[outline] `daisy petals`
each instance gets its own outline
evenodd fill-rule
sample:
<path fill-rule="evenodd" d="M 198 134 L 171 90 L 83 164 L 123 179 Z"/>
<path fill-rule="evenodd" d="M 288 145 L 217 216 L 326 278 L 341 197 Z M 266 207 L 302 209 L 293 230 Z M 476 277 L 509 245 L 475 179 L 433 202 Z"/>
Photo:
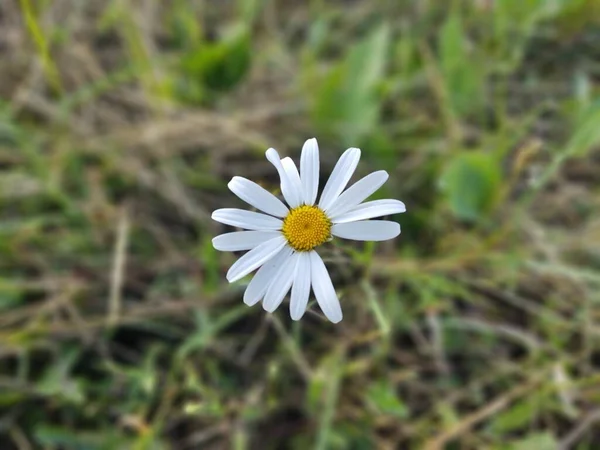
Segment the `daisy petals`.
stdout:
<path fill-rule="evenodd" d="M 217 210 L 212 213 L 211 218 L 216 221 L 228 225 L 238 227 L 250 230 L 280 230 L 282 226 L 283 222 L 279 219 L 260 213 L 233 208 L 223 208 Z"/>
<path fill-rule="evenodd" d="M 274 312 L 281 303 L 288 292 L 296 275 L 297 264 L 299 257 L 299 253 L 294 253 L 282 262 L 276 274 L 265 295 L 263 302 L 263 308 L 268 312 Z"/>
<path fill-rule="evenodd" d="M 391 239 L 397 237 L 400 233 L 400 225 L 396 222 L 381 220 L 366 220 L 346 223 L 334 224 L 331 230 L 333 235 L 341 238 L 362 241 L 381 241 Z"/>
<path fill-rule="evenodd" d="M 273 258 L 261 266 L 248 285 L 244 293 L 243 298 L 244 303 L 251 306 L 257 303 L 262 299 L 273 280 L 282 263 L 290 257 L 292 253 L 292 249 L 288 246 L 284 246 Z"/>
<path fill-rule="evenodd" d="M 242 200 L 252 206 L 268 214 L 280 217 L 286 216 L 289 211 L 287 207 L 275 196 L 257 184 L 243 177 L 235 176 L 228 184 L 229 189 Z"/>
<path fill-rule="evenodd" d="M 293 208 L 301 205 L 303 201 L 302 185 L 299 173 L 297 168 L 293 160 L 289 157 L 284 157 L 281 161 L 283 168 L 287 175 L 288 179 L 291 183 L 294 191 L 295 198 L 294 202 L 289 205 Z"/>
<path fill-rule="evenodd" d="M 270 259 L 283 248 L 287 241 L 283 236 L 281 236 L 264 242 L 241 257 L 232 265 L 227 273 L 226 277 L 229 282 L 232 283 L 242 278 L 262 265 Z"/>
<path fill-rule="evenodd" d="M 324 210 L 328 209 L 338 197 L 345 187 L 352 176 L 360 159 L 361 151 L 357 148 L 348 148 L 341 156 L 335 166 L 325 186 L 319 202 L 319 207 Z"/>
<path fill-rule="evenodd" d="M 295 321 L 300 320 L 305 313 L 309 298 L 311 282 L 311 271 L 310 254 L 301 251 L 297 265 L 296 274 L 293 284 L 290 302 L 290 317 Z"/>
<path fill-rule="evenodd" d="M 220 235 L 212 239 L 213 246 L 216 250 L 223 251 L 243 251 L 252 249 L 266 241 L 277 237 L 282 234 L 278 231 L 240 231 L 238 232 L 233 232 Z"/>
<path fill-rule="evenodd" d="M 342 214 L 332 217 L 332 221 L 335 223 L 343 223 L 357 221 L 394 214 L 406 212 L 406 208 L 404 203 L 398 200 L 390 199 L 383 199 L 363 203 Z"/>
<path fill-rule="evenodd" d="M 383 170 L 374 172 L 364 177 L 355 183 L 338 197 L 326 212 L 333 218 L 337 215 L 340 215 L 352 209 L 375 192 L 386 182 L 389 177 L 388 173 Z"/>
<path fill-rule="evenodd" d="M 311 281 L 313 290 L 318 303 L 325 316 L 333 323 L 337 323 L 341 321 L 343 317 L 339 301 L 328 272 L 320 256 L 314 251 L 309 252 L 311 267 Z"/>
<path fill-rule="evenodd" d="M 303 193 L 304 202 L 308 205 L 314 205 L 317 195 L 319 179 L 319 150 L 317 140 L 313 138 L 307 140 L 304 144 L 302 150 L 300 164 L 300 171 Z"/>
<path fill-rule="evenodd" d="M 283 195 L 287 203 L 292 207 L 299 206 L 302 200 L 301 195 L 301 187 L 299 183 L 299 179 L 296 181 L 290 177 L 279 156 L 278 152 L 275 149 L 271 148 L 266 151 L 266 157 L 276 169 L 280 177 L 281 189 Z"/>

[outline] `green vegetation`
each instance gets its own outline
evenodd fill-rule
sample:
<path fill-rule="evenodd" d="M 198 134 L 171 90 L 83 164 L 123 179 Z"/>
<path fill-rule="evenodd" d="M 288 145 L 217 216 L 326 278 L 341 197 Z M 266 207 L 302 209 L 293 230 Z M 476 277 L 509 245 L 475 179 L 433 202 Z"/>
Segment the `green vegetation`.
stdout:
<path fill-rule="evenodd" d="M 0 449 L 128 449 L 449 449 L 539 450 L 600 448 L 600 2 L 596 0 L 470 0 L 242 1 L 22 0 L 0 1 Z M 324 256 L 342 303 L 345 319 L 336 327 L 324 320 L 313 301 L 301 322 L 291 322 L 285 303 L 274 315 L 242 304 L 243 283 L 227 285 L 224 274 L 236 255 L 215 252 L 210 239 L 225 229 L 209 219 L 212 209 L 242 205 L 225 187 L 234 174 L 252 178 L 275 193 L 278 179 L 263 155 L 270 145 L 297 160 L 305 138 L 318 137 L 325 173 L 348 145 L 364 149 L 359 175 L 385 167 L 391 179 L 377 195 L 404 200 L 409 212 L 396 217 L 404 230 L 397 241 L 362 245 L 338 240 L 324 247 Z"/>

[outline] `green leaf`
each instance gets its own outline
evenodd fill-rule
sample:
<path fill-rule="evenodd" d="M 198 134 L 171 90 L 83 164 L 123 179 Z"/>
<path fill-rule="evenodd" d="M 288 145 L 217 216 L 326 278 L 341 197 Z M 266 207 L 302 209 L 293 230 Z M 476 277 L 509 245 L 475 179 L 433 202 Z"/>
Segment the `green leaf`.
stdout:
<path fill-rule="evenodd" d="M 463 153 L 451 160 L 444 172 L 441 179 L 441 187 L 446 193 L 452 212 L 460 219 L 470 221 L 478 220 L 492 209 L 498 198 L 501 182 L 501 169 L 497 159 L 493 154 L 475 153 Z"/>
<path fill-rule="evenodd" d="M 347 60 L 348 78 L 348 82 L 350 86 L 363 95 L 372 90 L 383 76 L 387 59 L 387 54 L 390 37 L 390 29 L 387 24 L 383 24 L 372 32 L 365 40 L 358 44 L 349 52 Z"/>
<path fill-rule="evenodd" d="M 517 403 L 507 410 L 496 417 L 492 424 L 492 428 L 496 431 L 500 433 L 510 432 L 522 428 L 526 426 L 534 420 L 538 414 L 540 406 L 539 398 L 531 397 Z"/>
<path fill-rule="evenodd" d="M 536 190 L 540 189 L 558 172 L 562 165 L 568 158 L 578 156 L 585 156 L 589 150 L 600 144 L 600 127 L 598 124 L 600 120 L 600 98 L 590 105 L 580 116 L 574 133 L 567 144 L 564 150 L 556 154 L 552 161 L 537 180 L 535 186 Z"/>
<path fill-rule="evenodd" d="M 440 30 L 439 46 L 441 71 L 444 79 L 446 92 L 453 111 L 461 115 L 467 114 L 481 107 L 484 99 L 484 76 L 483 67 L 469 48 L 461 17 L 457 14 L 451 14 Z"/>
<path fill-rule="evenodd" d="M 183 75 L 175 84 L 176 93 L 182 100 L 195 103 L 206 99 L 208 93 L 230 90 L 239 84 L 249 70 L 251 62 L 251 42 L 249 30 L 246 26 L 238 26 L 233 29 L 218 42 L 202 42 L 187 52 L 182 58 L 180 68 Z"/>
<path fill-rule="evenodd" d="M 373 31 L 363 40 L 351 48 L 342 62 L 329 71 L 318 83 L 317 88 L 312 81 L 308 87 L 313 98 L 312 115 L 315 123 L 322 133 L 332 135 L 343 140 L 346 145 L 354 145 L 372 131 L 377 124 L 381 100 L 377 90 L 384 76 L 385 68 L 388 58 L 388 50 L 390 39 L 390 30 L 388 25 L 384 24 Z"/>
<path fill-rule="evenodd" d="M 399 418 L 407 418 L 409 414 L 409 411 L 407 407 L 397 395 L 392 385 L 386 382 L 380 381 L 370 386 L 367 392 L 367 399 L 376 409 L 382 413 L 392 415 Z"/>
<path fill-rule="evenodd" d="M 219 257 L 218 253 L 214 248 L 212 244 L 212 237 L 209 235 L 204 237 L 200 247 L 200 256 L 204 265 L 205 271 L 205 275 L 202 288 L 205 293 L 212 293 L 217 290 L 220 280 L 220 270 Z"/>
<path fill-rule="evenodd" d="M 512 443 L 507 447 L 507 450 L 554 450 L 558 449 L 558 444 L 552 434 L 548 433 L 534 433 L 523 439 Z"/>
<path fill-rule="evenodd" d="M 567 145 L 565 153 L 570 156 L 582 156 L 586 155 L 588 151 L 595 147 L 600 145 L 600 99 L 598 99 L 587 108 L 581 115 L 575 128 L 575 130 Z"/>
<path fill-rule="evenodd" d="M 232 308 L 226 312 L 214 317 L 210 315 L 208 311 L 204 310 L 198 310 L 195 312 L 196 324 L 196 330 L 186 338 L 177 351 L 176 356 L 179 360 L 185 359 L 191 352 L 204 349 L 215 339 L 222 330 L 240 319 L 248 313 L 249 309 L 243 305 L 239 305 L 238 307 Z"/>
<path fill-rule="evenodd" d="M 7 310 L 18 305 L 23 301 L 24 294 L 22 288 L 17 284 L 19 283 L 14 283 L 10 280 L 6 279 L 0 279 L 0 311 Z"/>
<path fill-rule="evenodd" d="M 238 0 L 238 9 L 241 16 L 247 25 L 251 25 L 255 20 L 260 11 L 264 5 L 265 0 Z"/>
<path fill-rule="evenodd" d="M 317 374 L 317 376 L 311 377 L 306 394 L 307 396 L 307 407 L 310 412 L 314 414 L 319 411 L 321 406 L 322 400 L 326 387 L 326 380 L 322 372 Z"/>
<path fill-rule="evenodd" d="M 335 440 L 336 433 L 334 433 L 333 426 L 335 413 L 338 400 L 342 374 L 342 369 L 344 366 L 344 357 L 339 353 L 335 353 L 326 359 L 323 365 L 320 369 L 323 371 L 325 379 L 325 386 L 323 391 L 324 397 L 322 400 L 321 407 L 317 415 L 317 423 L 319 423 L 319 429 L 317 433 L 316 442 L 314 446 L 315 450 L 322 450 L 332 447 L 332 440 Z"/>
<path fill-rule="evenodd" d="M 50 447 L 55 448 L 59 447 L 70 450 L 107 450 L 117 448 L 131 448 L 132 440 L 113 431 L 107 430 L 101 433 L 84 432 L 72 430 L 64 427 L 54 427 L 43 425 L 37 427 L 34 433 L 34 438 L 36 442 L 46 448 Z"/>
<path fill-rule="evenodd" d="M 409 32 L 404 32 L 400 38 L 396 41 L 395 48 L 395 58 L 403 76 L 407 77 L 414 74 L 419 69 L 418 52 L 418 47 L 413 36 Z"/>
<path fill-rule="evenodd" d="M 190 11 L 190 6 L 187 0 L 177 0 L 173 2 L 172 10 L 170 12 L 169 23 L 172 40 L 177 47 L 182 48 L 188 48 L 197 44 L 201 39 L 201 32 L 200 23 L 193 11 Z"/>
<path fill-rule="evenodd" d="M 71 372 L 79 357 L 79 350 L 75 349 L 68 349 L 56 363 L 48 368 L 37 385 L 38 391 L 44 395 L 67 402 L 80 405 L 85 401 L 85 393 L 83 387 L 83 383 L 79 380 L 72 377 Z"/>
<path fill-rule="evenodd" d="M 515 68 L 525 55 L 525 49 L 528 44 L 529 38 L 535 32 L 537 23 L 543 20 L 548 20 L 553 18 L 569 5 L 581 2 L 581 0 L 501 0 L 493 3 L 493 11 L 491 15 L 492 22 L 491 27 L 493 31 L 495 43 L 499 50 L 498 59 L 505 59 L 511 69 Z"/>
<path fill-rule="evenodd" d="M 512 23 L 513 26 L 518 25 L 523 25 L 533 20 L 541 8 L 547 0 L 505 0 L 495 3 L 494 13 L 503 18 L 505 23 Z"/>
<path fill-rule="evenodd" d="M 306 45 L 312 54 L 318 54 L 324 47 L 327 41 L 327 39 L 331 26 L 331 17 L 326 15 L 321 15 L 309 24 L 308 35 L 306 41 Z"/>

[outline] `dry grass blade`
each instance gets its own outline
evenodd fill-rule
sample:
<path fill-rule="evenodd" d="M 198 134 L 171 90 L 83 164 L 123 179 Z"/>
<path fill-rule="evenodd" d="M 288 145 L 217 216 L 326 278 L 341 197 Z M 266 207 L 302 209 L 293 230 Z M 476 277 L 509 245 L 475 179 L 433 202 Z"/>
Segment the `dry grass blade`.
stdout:
<path fill-rule="evenodd" d="M 130 230 L 130 222 L 127 209 L 123 208 L 120 213 L 117 224 L 117 231 L 114 250 L 113 268 L 111 274 L 111 281 L 107 317 L 107 326 L 114 326 L 118 321 L 122 308 L 122 289 L 126 268 L 126 262 L 127 248 Z"/>

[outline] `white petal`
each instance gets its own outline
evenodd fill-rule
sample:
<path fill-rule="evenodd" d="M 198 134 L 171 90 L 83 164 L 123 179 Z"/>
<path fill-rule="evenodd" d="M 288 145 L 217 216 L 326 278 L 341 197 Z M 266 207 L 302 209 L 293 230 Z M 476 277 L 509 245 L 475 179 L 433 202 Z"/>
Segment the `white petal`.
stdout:
<path fill-rule="evenodd" d="M 262 265 L 269 260 L 283 248 L 287 241 L 283 236 L 281 236 L 265 242 L 254 248 L 241 257 L 232 265 L 227 273 L 226 277 L 229 282 L 232 283 L 242 278 Z"/>
<path fill-rule="evenodd" d="M 281 230 L 283 222 L 279 219 L 260 213 L 233 208 L 223 208 L 213 212 L 211 216 L 213 220 L 224 224 L 251 230 Z"/>
<path fill-rule="evenodd" d="M 304 202 L 308 205 L 314 205 L 317 195 L 319 179 L 319 150 L 317 140 L 313 138 L 306 141 L 302 149 L 300 165 L 301 180 L 302 184 Z"/>
<path fill-rule="evenodd" d="M 339 301 L 328 272 L 321 258 L 315 251 L 310 251 L 311 273 L 311 281 L 313 290 L 318 303 L 325 316 L 333 323 L 337 323 L 342 320 L 342 313 Z"/>
<path fill-rule="evenodd" d="M 352 176 L 360 159 L 360 150 L 357 148 L 350 148 L 344 152 L 336 164 L 325 186 L 319 202 L 319 207 L 324 210 L 328 209 L 338 197 L 345 187 Z"/>
<path fill-rule="evenodd" d="M 275 196 L 257 184 L 243 177 L 234 176 L 228 185 L 230 190 L 241 199 L 250 205 L 268 214 L 280 217 L 285 217 L 289 211 L 287 207 Z"/>
<path fill-rule="evenodd" d="M 377 217 L 405 212 L 406 210 L 404 203 L 398 200 L 390 199 L 383 199 L 366 202 L 355 207 L 346 213 L 335 216 L 330 219 L 335 223 L 345 223 L 368 219 L 375 217 Z"/>
<path fill-rule="evenodd" d="M 292 207 L 298 206 L 301 202 L 301 192 L 299 186 L 295 186 L 294 181 L 290 178 L 283 165 L 278 153 L 275 149 L 271 148 L 266 151 L 266 158 L 270 161 L 279 173 L 282 193 L 287 203 Z"/>
<path fill-rule="evenodd" d="M 266 241 L 277 237 L 281 235 L 281 232 L 277 231 L 242 231 L 238 232 L 233 232 L 220 235 L 213 238 L 212 242 L 214 249 L 221 251 L 243 251 L 252 249 Z"/>
<path fill-rule="evenodd" d="M 310 255 L 306 252 L 300 252 L 296 271 L 296 275 L 293 284 L 290 303 L 290 315 L 293 320 L 299 320 L 305 313 L 309 298 L 311 281 L 311 272 Z"/>
<path fill-rule="evenodd" d="M 270 260 L 261 266 L 248 285 L 244 293 L 243 299 L 244 303 L 251 307 L 263 298 L 268 288 L 273 281 L 275 276 L 281 265 L 286 259 L 290 257 L 293 251 L 290 246 L 284 246 L 282 250 L 278 253 Z"/>
<path fill-rule="evenodd" d="M 299 253 L 295 252 L 281 264 L 276 274 L 265 295 L 263 302 L 263 308 L 269 312 L 273 312 L 279 306 L 290 289 L 291 286 L 296 274 L 297 263 L 299 258 Z"/>
<path fill-rule="evenodd" d="M 334 224 L 331 231 L 333 235 L 341 238 L 362 241 L 381 241 L 391 239 L 397 237 L 400 233 L 400 225 L 396 222 L 381 220 L 368 220 L 338 224 Z"/>
<path fill-rule="evenodd" d="M 326 211 L 330 217 L 343 214 L 358 205 L 381 187 L 386 182 L 389 177 L 386 171 L 383 170 L 374 172 L 364 177 L 355 183 L 338 197 L 332 205 Z"/>
<path fill-rule="evenodd" d="M 295 164 L 291 158 L 285 156 L 281 161 L 283 167 L 288 177 L 292 184 L 292 188 L 295 192 L 295 195 L 297 199 L 297 203 L 290 204 L 291 207 L 296 207 L 303 203 L 303 199 L 302 186 L 299 173 L 297 168 Z"/>

